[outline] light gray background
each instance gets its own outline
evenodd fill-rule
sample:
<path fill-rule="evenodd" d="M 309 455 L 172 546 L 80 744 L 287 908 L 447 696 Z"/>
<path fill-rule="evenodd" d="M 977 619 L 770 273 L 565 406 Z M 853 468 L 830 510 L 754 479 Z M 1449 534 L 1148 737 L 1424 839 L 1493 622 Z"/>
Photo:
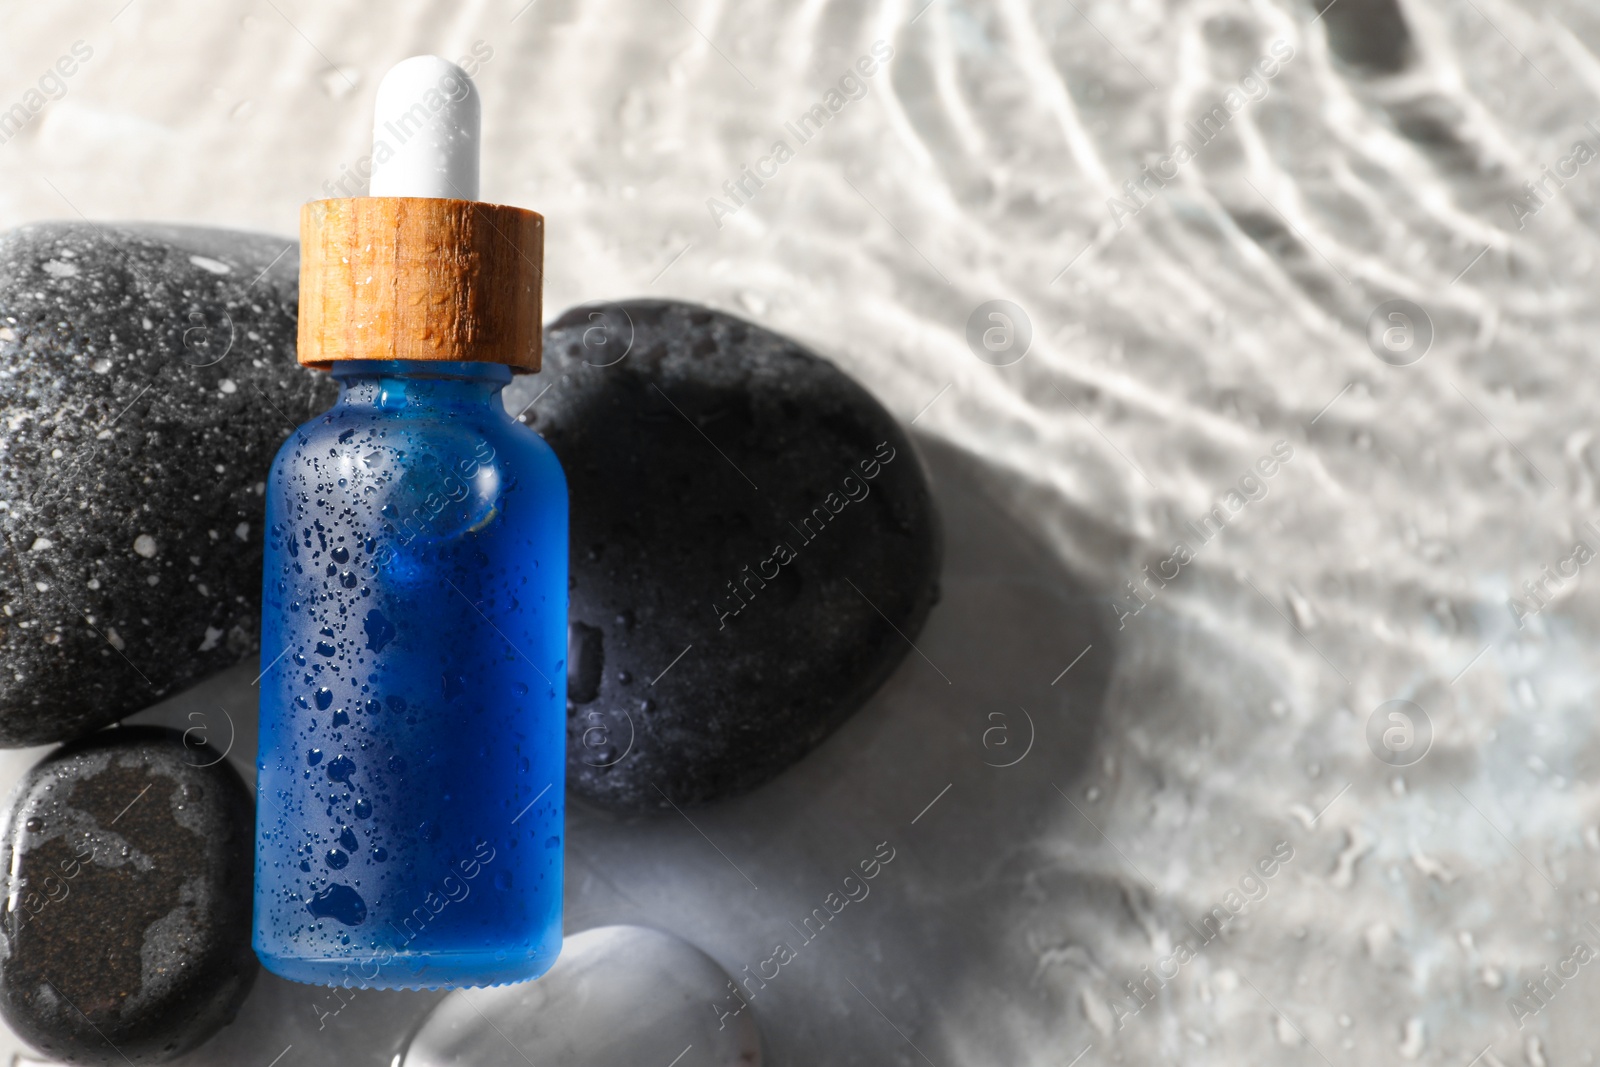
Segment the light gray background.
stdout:
<path fill-rule="evenodd" d="M 168 220 L 293 234 L 299 205 L 366 152 L 373 88 L 391 62 L 422 51 L 454 58 L 485 42 L 483 196 L 547 215 L 547 316 L 577 301 L 647 294 L 706 301 L 795 336 L 849 370 L 915 430 L 949 524 L 945 598 L 895 678 L 817 754 L 756 795 L 711 810 L 626 824 L 574 811 L 569 834 L 569 927 L 639 920 L 688 936 L 733 971 L 760 960 L 879 840 L 898 849 L 886 873 L 755 1002 L 775 1064 L 1424 1063 L 1590 1063 L 1600 982 L 1586 966 L 1520 1031 L 1506 1003 L 1524 979 L 1568 956 L 1597 894 L 1592 575 L 1562 580 L 1557 601 L 1519 628 L 1506 601 L 1568 555 L 1597 509 L 1592 431 L 1596 164 L 1585 166 L 1534 213 L 1507 206 L 1600 117 L 1600 11 L 1578 3 L 1403 2 L 1415 59 L 1398 77 L 1366 76 L 1329 52 L 1327 25 L 1358 26 L 1380 4 L 1354 0 L 1335 18 L 1290 0 L 913 0 L 909 3 L 501 0 L 459 4 L 108 2 L 9 6 L 0 18 L 0 108 L 80 39 L 94 55 L 24 132 L 0 147 L 0 224 L 55 218 Z M 366 992 L 318 1030 L 315 990 L 262 977 L 238 1024 L 193 1057 L 195 1063 L 386 1063 L 430 998 Z M 747 205 L 717 226 L 706 204 L 880 38 L 897 54 Z M 1295 849 L 1266 892 L 1139 1014 L 1116 1023 L 1121 984 L 1156 962 L 1280 840 Z M 1106 606 L 1281 440 L 1294 456 L 1123 630 Z M 1277 39 L 1294 55 L 1215 140 L 1135 213 L 1107 204 L 1227 94 Z M 1369 350 L 1368 317 L 1393 296 L 1425 307 L 1436 337 L 1420 363 L 1394 368 Z M 1378 761 L 1365 738 L 1375 708 L 1402 697 L 1420 706 L 1434 734 L 1427 758 L 1399 771 Z M 1003 369 L 978 360 L 966 342 L 968 315 L 992 298 L 1020 304 L 1034 334 L 1027 357 Z M 224 707 L 242 733 L 232 755 L 250 767 L 254 668 L 244 666 L 163 711 L 170 722 Z M 20 751 L 2 763 L 12 779 L 37 755 Z"/>

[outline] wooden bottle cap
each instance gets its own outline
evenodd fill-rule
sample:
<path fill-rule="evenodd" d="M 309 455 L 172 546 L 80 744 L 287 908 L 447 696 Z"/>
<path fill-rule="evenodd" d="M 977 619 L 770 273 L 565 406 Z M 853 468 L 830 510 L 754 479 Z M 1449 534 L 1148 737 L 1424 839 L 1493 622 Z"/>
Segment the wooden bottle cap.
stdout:
<path fill-rule="evenodd" d="M 298 362 L 326 371 L 337 360 L 479 361 L 510 365 L 516 372 L 537 372 L 541 362 L 543 219 L 538 213 L 516 207 L 453 199 L 400 197 L 360 197 L 312 201 L 302 206 Z"/>

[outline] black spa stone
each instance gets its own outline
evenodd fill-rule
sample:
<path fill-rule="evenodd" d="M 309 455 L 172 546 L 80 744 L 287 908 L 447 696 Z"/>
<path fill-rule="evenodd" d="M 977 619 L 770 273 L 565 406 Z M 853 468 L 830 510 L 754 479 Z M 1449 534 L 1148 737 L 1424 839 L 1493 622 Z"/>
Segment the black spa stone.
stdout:
<path fill-rule="evenodd" d="M 936 600 L 941 547 L 937 518 L 923 470 L 903 430 L 876 400 L 836 367 L 784 337 L 721 312 L 678 302 L 641 300 L 569 310 L 546 330 L 543 372 L 515 386 L 507 405 L 513 413 L 538 396 L 522 417 L 554 447 L 568 476 L 571 508 L 571 598 L 569 631 L 568 780 L 572 794 L 613 811 L 634 812 L 709 802 L 753 789 L 801 758 L 847 719 L 896 668 Z"/>
<path fill-rule="evenodd" d="M 195 1047 L 234 1017 L 259 966 L 250 946 L 253 805 L 247 789 L 219 752 L 174 731 L 151 727 L 116 727 L 53 752 L 30 770 L 7 801 L 0 844 L 6 905 L 0 916 L 0 1012 L 11 1029 L 51 1060 L 88 1064 L 161 1063 Z"/>
<path fill-rule="evenodd" d="M 296 424 L 329 404 L 337 390 L 328 378 L 295 365 L 298 248 L 284 239 L 222 230 L 50 222 L 0 234 L 0 745 L 12 746 L 68 739 L 148 706 L 164 695 L 239 661 L 258 647 L 264 477 L 274 453 Z"/>

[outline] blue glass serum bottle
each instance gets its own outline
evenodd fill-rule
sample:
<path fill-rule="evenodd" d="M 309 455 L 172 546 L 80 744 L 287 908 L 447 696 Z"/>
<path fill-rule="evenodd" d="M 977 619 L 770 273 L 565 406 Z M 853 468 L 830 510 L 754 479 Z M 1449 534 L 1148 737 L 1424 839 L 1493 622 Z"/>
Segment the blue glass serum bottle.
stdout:
<path fill-rule="evenodd" d="M 551 448 L 505 412 L 499 394 L 514 372 L 538 369 L 543 223 L 532 211 L 477 202 L 478 98 L 465 71 L 436 57 L 416 57 L 393 69 L 379 88 L 371 196 L 312 202 L 303 209 L 299 360 L 331 371 L 342 389 L 333 409 L 299 427 L 278 453 L 267 482 L 253 947 L 270 972 L 302 982 L 369 988 L 425 988 L 492 985 L 538 977 L 554 962 L 561 940 L 568 527 L 565 478 Z M 397 122 L 427 119 L 397 147 Z"/>

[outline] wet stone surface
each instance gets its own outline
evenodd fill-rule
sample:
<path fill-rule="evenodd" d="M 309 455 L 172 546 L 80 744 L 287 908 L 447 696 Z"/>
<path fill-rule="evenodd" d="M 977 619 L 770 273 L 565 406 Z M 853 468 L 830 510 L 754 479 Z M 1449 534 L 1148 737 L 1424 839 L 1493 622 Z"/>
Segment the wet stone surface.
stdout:
<path fill-rule="evenodd" d="M 0 746 L 65 740 L 125 716 L 254 652 L 259 626 L 263 480 L 274 453 L 296 424 L 329 404 L 337 391 L 328 377 L 296 366 L 297 245 L 278 237 L 198 228 L 49 222 L 0 234 L 0 664 Z"/>
<path fill-rule="evenodd" d="M 507 405 L 552 444 L 567 474 L 571 504 L 571 601 L 569 630 L 568 779 L 572 794 L 616 812 L 638 812 L 711 801 L 753 789 L 795 762 L 847 719 L 901 662 L 936 599 L 941 548 L 938 521 L 922 466 L 900 426 L 871 395 L 835 367 L 782 336 L 712 309 L 677 302 L 633 301 L 570 309 L 546 330 L 543 371 L 507 389 Z"/>
<path fill-rule="evenodd" d="M 250 945 L 252 802 L 244 784 L 219 752 L 169 729 L 121 726 L 60 749 L 33 767 L 7 802 L 0 856 L 5 862 L 6 910 L 0 914 L 0 1012 L 13 1030 L 51 1059 L 90 1064 L 158 1063 L 195 1047 L 233 1018 L 253 982 L 258 966 Z"/>

